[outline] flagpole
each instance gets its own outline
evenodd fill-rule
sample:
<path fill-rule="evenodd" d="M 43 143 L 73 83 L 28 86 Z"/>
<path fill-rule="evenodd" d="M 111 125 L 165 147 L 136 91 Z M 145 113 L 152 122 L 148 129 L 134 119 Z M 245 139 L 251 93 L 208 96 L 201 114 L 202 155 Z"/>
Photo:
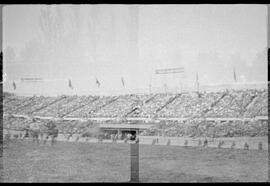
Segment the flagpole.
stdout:
<path fill-rule="evenodd" d="M 237 83 L 236 72 L 235 71 L 235 67 L 233 67 L 233 74 L 235 83 Z"/>

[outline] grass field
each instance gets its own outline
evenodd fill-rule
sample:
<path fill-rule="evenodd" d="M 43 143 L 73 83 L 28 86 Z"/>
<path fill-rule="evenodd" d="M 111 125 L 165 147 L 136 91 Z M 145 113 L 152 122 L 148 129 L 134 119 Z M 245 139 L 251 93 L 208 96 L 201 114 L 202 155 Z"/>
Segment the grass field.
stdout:
<path fill-rule="evenodd" d="M 93 143 L 59 142 L 54 146 L 46 145 L 35 145 L 30 141 L 15 141 L 5 144 L 3 152 L 3 164 L 2 181 L 7 182 L 128 182 L 130 179 L 130 144 Z M 238 150 L 205 148 L 186 148 L 178 146 L 163 146 L 139 145 L 139 176 L 140 182 L 217 182 L 254 181 L 259 182 L 268 180 L 268 151 L 248 150 Z"/>

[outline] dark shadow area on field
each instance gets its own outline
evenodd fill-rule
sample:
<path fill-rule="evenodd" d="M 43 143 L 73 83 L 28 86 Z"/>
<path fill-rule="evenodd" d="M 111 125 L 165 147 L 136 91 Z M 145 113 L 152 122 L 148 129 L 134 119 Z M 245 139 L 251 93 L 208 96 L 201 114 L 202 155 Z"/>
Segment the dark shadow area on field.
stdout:
<path fill-rule="evenodd" d="M 139 178 L 139 145 L 138 143 L 132 144 L 134 143 L 130 144 L 130 182 L 133 183 L 139 183 L 140 179 Z"/>

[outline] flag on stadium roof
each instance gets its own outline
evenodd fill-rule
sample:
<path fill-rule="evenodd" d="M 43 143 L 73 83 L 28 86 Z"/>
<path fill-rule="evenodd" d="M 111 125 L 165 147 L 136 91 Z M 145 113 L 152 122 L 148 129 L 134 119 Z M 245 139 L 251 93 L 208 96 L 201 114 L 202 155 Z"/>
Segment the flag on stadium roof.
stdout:
<path fill-rule="evenodd" d="M 13 89 L 16 90 L 16 85 L 14 81 L 13 80 L 13 84 L 11 85 L 13 85 Z"/>
<path fill-rule="evenodd" d="M 234 77 L 234 81 L 237 82 L 236 74 L 235 69 L 234 67 L 233 71 L 234 75 L 233 73 Z"/>
<path fill-rule="evenodd" d="M 69 80 L 69 85 L 68 83 L 69 88 L 73 89 L 72 83 L 70 79 Z"/>
<path fill-rule="evenodd" d="M 98 86 L 99 87 L 100 87 L 100 83 L 96 77 L 96 83 Z"/>
<path fill-rule="evenodd" d="M 125 87 L 125 83 L 123 77 L 121 77 L 121 81 L 124 88 Z"/>

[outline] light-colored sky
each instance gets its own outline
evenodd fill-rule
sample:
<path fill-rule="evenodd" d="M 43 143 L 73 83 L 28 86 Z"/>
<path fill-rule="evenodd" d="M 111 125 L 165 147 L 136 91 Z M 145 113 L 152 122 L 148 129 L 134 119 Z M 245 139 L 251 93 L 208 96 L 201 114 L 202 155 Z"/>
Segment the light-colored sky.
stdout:
<path fill-rule="evenodd" d="M 141 5 L 137 6 L 123 5 L 59 5 L 50 6 L 43 5 L 10 5 L 3 8 L 3 49 L 10 47 L 14 49 L 15 57 L 11 60 L 4 59 L 4 71 L 7 75 L 7 80 L 4 86 L 4 90 L 13 91 L 12 82 L 15 81 L 17 86 L 16 93 L 23 93 L 66 94 L 73 93 L 82 94 L 94 92 L 98 93 L 111 92 L 130 92 L 135 89 L 140 89 L 148 91 L 150 83 L 154 87 L 163 87 L 165 82 L 170 89 L 180 89 L 181 83 L 187 86 L 195 86 L 197 71 L 200 84 L 210 84 L 233 83 L 233 70 L 235 66 L 238 82 L 267 81 L 267 60 L 266 56 L 267 38 L 267 7 L 263 5 Z M 185 71 L 183 75 L 176 74 L 172 75 L 156 75 L 154 69 L 184 67 Z M 44 22 L 48 29 L 51 24 L 51 35 L 47 32 L 42 32 L 40 25 L 41 13 L 50 10 L 52 18 Z M 44 78 L 44 83 L 29 83 L 21 82 L 20 79 L 25 77 Z M 75 89 L 71 90 L 68 86 L 68 80 L 70 78 Z M 99 89 L 96 83 L 95 77 L 102 83 Z M 121 83 L 121 76 L 125 82 L 125 88 Z M 52 45 L 48 43 L 50 35 L 52 39 Z"/>

